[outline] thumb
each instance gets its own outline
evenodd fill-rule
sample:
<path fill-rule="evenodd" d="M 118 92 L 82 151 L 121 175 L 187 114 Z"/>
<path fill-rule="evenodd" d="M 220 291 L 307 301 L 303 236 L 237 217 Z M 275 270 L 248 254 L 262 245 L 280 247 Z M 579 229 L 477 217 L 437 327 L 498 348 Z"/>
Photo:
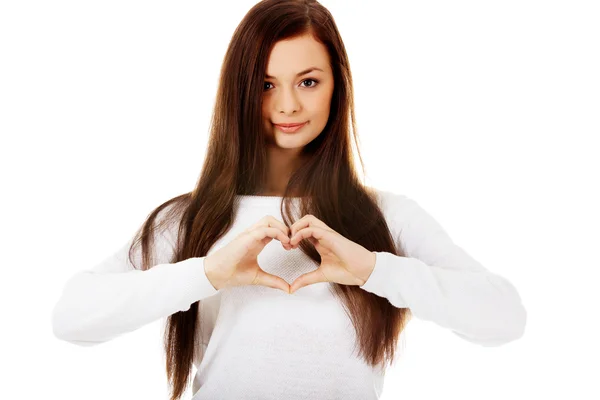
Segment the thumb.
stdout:
<path fill-rule="evenodd" d="M 259 270 L 255 281 L 253 284 L 265 286 L 281 290 L 289 294 L 290 292 L 290 286 L 285 280 L 280 277 L 270 274 L 259 268 Z"/>
<path fill-rule="evenodd" d="M 290 287 L 290 294 L 305 286 L 311 285 L 311 284 L 323 282 L 327 282 L 321 270 L 319 268 L 315 270 L 304 274 L 300 276 L 294 281 Z"/>

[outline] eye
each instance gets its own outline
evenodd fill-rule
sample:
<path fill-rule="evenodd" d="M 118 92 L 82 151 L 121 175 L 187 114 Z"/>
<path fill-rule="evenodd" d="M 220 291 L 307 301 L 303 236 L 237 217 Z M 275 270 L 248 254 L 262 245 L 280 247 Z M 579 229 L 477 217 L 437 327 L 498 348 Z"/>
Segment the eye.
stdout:
<path fill-rule="evenodd" d="M 313 84 L 308 86 L 303 86 L 307 88 L 312 88 L 316 86 L 319 82 L 318 80 L 310 78 L 302 80 L 302 83 L 309 82 L 313 82 Z M 271 89 L 266 86 L 268 85 L 272 85 L 272 83 L 270 82 L 265 82 L 264 85 L 265 85 L 263 89 L 266 91 L 270 90 Z"/>
<path fill-rule="evenodd" d="M 317 80 L 310 78 L 308 79 L 303 80 L 303 84 L 304 82 L 308 82 L 310 81 L 314 82 L 314 84 L 308 87 L 315 87 L 318 82 Z"/>

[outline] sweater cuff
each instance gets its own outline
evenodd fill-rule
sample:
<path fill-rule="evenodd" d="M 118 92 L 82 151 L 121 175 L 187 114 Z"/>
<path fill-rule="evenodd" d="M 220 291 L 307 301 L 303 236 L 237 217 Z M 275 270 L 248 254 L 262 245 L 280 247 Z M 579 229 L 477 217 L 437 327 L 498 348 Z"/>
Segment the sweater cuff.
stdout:
<path fill-rule="evenodd" d="M 207 297 L 217 294 L 218 290 L 214 288 L 208 279 L 204 267 L 204 263 L 205 257 L 192 257 L 177 263 L 185 273 L 187 281 L 186 289 L 184 288 L 188 302 L 192 303 Z"/>
<path fill-rule="evenodd" d="M 399 282 L 406 279 L 404 272 L 404 262 L 410 262 L 409 258 L 399 257 L 389 252 L 374 252 L 376 256 L 375 266 L 371 274 L 365 283 L 360 288 L 369 292 L 388 299 L 393 306 L 400 308 L 408 308 L 406 301 L 400 296 L 400 287 Z M 404 284 L 410 284 L 410 282 L 404 282 Z"/>

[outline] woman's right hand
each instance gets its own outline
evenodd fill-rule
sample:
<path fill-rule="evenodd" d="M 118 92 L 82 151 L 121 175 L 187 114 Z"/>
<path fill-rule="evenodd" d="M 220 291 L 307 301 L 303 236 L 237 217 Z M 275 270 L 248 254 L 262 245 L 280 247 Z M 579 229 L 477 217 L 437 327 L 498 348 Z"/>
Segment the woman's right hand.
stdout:
<path fill-rule="evenodd" d="M 292 248 L 289 244 L 289 228 L 282 222 L 272 216 L 268 215 L 261 219 L 255 224 L 241 233 L 225 246 L 219 249 L 205 258 L 204 266 L 207 277 L 215 289 L 219 290 L 224 288 L 247 285 L 261 285 L 282 290 L 289 293 L 290 286 L 284 279 L 266 272 L 258 265 L 257 258 L 266 245 L 274 239 L 279 240 L 286 251 Z"/>

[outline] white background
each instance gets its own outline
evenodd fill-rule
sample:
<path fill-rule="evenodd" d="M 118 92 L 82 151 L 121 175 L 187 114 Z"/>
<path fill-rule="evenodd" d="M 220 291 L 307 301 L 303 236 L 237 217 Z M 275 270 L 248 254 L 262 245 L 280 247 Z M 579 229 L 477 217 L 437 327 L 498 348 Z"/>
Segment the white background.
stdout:
<path fill-rule="evenodd" d="M 600 398 L 595 380 L 598 376 L 599 205 L 600 63 L 600 14 L 595 1 L 422 1 L 418 2 L 322 0 L 334 16 L 349 53 L 355 85 L 358 127 L 369 185 L 409 195 L 436 217 L 457 243 L 490 270 L 509 279 L 519 291 L 529 316 L 524 337 L 501 347 L 487 348 L 466 342 L 434 323 L 413 319 L 406 330 L 407 339 L 403 357 L 387 373 L 382 400 L 454 398 L 469 399 Z M 202 1 L 3 1 L 0 6 L 0 111 L 2 195 L 1 370 L 0 398 L 99 399 L 168 399 L 159 321 L 99 346 L 83 348 L 54 338 L 49 316 L 66 280 L 77 271 L 93 266 L 123 245 L 155 206 L 172 197 L 191 190 L 200 172 L 221 61 L 234 29 L 255 1 L 206 2 Z M 191 398 L 191 387 L 183 398 Z"/>

